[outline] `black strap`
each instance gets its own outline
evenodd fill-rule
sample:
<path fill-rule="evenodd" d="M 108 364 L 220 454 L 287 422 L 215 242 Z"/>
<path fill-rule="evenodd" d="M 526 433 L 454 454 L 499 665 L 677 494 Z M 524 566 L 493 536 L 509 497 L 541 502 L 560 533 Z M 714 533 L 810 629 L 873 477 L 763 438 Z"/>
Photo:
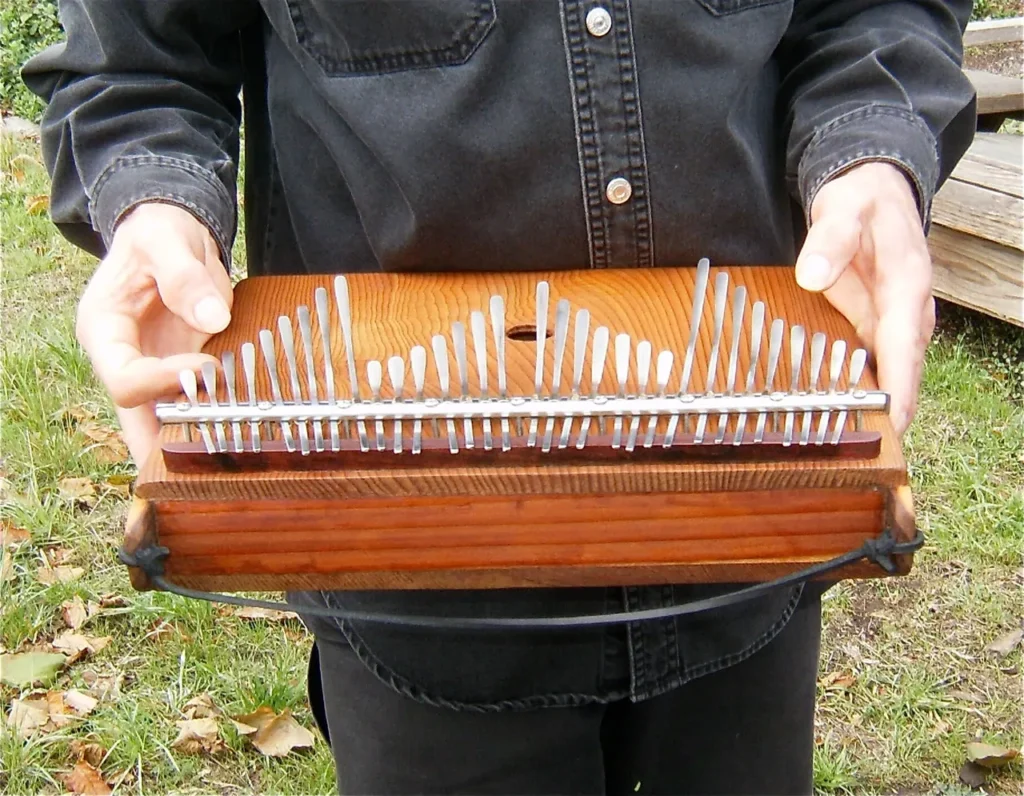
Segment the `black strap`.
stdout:
<path fill-rule="evenodd" d="M 602 626 L 676 617 L 704 612 L 729 606 L 758 597 L 776 589 L 794 585 L 829 573 L 862 560 L 872 561 L 891 575 L 898 570 L 891 556 L 912 553 L 924 546 L 924 535 L 919 529 L 911 541 L 897 542 L 886 529 L 877 538 L 866 540 L 860 548 L 771 581 L 752 585 L 732 592 L 679 605 L 637 611 L 548 617 L 446 617 L 403 615 L 355 610 L 345 610 L 316 606 L 303 606 L 299 613 L 328 618 L 373 623 L 444 629 L 479 630 L 508 629 L 554 629 L 570 627 Z M 243 606 L 280 610 L 292 610 L 291 606 L 282 602 L 259 600 L 186 588 L 176 585 L 164 576 L 164 560 L 171 554 L 167 548 L 152 545 L 130 553 L 121 547 L 117 555 L 122 564 L 141 569 L 158 589 L 183 597 Z"/>

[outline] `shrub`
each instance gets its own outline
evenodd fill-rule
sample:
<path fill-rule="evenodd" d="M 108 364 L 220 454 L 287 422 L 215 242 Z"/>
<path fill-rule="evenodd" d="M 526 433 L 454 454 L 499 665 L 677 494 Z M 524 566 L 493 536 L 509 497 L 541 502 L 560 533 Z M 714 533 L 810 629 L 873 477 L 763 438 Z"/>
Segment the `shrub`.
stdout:
<path fill-rule="evenodd" d="M 0 47 L 0 111 L 37 121 L 43 109 L 43 103 L 25 87 L 20 76 L 20 69 L 24 62 L 48 45 L 62 38 L 63 30 L 58 17 L 57 0 L 0 0 L 0 39 L 4 43 Z"/>

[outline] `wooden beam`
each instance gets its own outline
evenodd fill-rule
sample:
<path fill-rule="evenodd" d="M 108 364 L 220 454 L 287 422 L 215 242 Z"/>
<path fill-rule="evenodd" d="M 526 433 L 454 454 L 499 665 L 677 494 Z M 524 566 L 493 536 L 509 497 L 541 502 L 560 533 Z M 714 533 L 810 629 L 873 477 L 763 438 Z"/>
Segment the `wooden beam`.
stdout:
<path fill-rule="evenodd" d="M 1024 176 L 1020 163 L 1010 163 L 978 154 L 972 146 L 952 172 L 951 179 L 981 187 L 1013 197 L 1024 198 Z"/>
<path fill-rule="evenodd" d="M 937 224 L 1001 244 L 1024 252 L 1024 232 L 1021 225 L 1024 218 L 1024 200 L 957 180 L 949 180 L 940 191 L 933 204 L 932 219 Z"/>
<path fill-rule="evenodd" d="M 1015 18 L 997 19 L 970 22 L 967 26 L 963 39 L 964 47 L 1011 43 L 1024 41 L 1024 17 L 1013 17 Z"/>
<path fill-rule="evenodd" d="M 972 83 L 978 96 L 977 110 L 978 116 L 1000 113 L 1012 113 L 1024 111 L 1024 83 L 1019 79 L 980 70 L 965 69 L 964 72 Z"/>
<path fill-rule="evenodd" d="M 933 291 L 936 296 L 1024 327 L 1024 253 L 974 236 L 938 225 L 933 225 L 927 242 L 933 259 Z"/>

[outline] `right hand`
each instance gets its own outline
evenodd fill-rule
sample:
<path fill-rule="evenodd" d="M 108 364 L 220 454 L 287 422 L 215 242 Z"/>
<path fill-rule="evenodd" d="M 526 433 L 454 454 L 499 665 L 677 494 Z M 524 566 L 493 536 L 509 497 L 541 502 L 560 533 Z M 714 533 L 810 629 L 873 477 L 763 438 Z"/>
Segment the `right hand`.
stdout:
<path fill-rule="evenodd" d="M 91 360 L 96 373 L 114 400 L 126 445 L 135 463 L 141 468 L 156 444 L 160 426 L 154 411 L 155 400 L 180 395 L 179 372 L 184 369 L 199 371 L 204 362 L 217 360 L 200 352 L 206 341 L 229 324 L 233 289 L 216 244 L 206 226 L 186 210 L 171 204 L 151 202 L 136 206 L 118 225 L 108 252 L 85 289 L 78 306 L 76 335 Z"/>

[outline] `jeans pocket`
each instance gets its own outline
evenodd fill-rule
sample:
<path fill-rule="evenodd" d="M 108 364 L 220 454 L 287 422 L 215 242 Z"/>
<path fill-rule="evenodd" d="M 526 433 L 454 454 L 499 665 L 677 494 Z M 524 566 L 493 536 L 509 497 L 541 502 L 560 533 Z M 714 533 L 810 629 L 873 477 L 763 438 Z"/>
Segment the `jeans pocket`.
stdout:
<path fill-rule="evenodd" d="M 789 0 L 697 0 L 705 9 L 715 16 L 725 16 L 756 8 L 773 5 L 790 5 Z"/>
<path fill-rule="evenodd" d="M 467 61 L 493 26 L 496 18 L 493 0 L 286 0 L 298 44 L 329 76 L 370 75 L 424 68 L 459 65 Z"/>

